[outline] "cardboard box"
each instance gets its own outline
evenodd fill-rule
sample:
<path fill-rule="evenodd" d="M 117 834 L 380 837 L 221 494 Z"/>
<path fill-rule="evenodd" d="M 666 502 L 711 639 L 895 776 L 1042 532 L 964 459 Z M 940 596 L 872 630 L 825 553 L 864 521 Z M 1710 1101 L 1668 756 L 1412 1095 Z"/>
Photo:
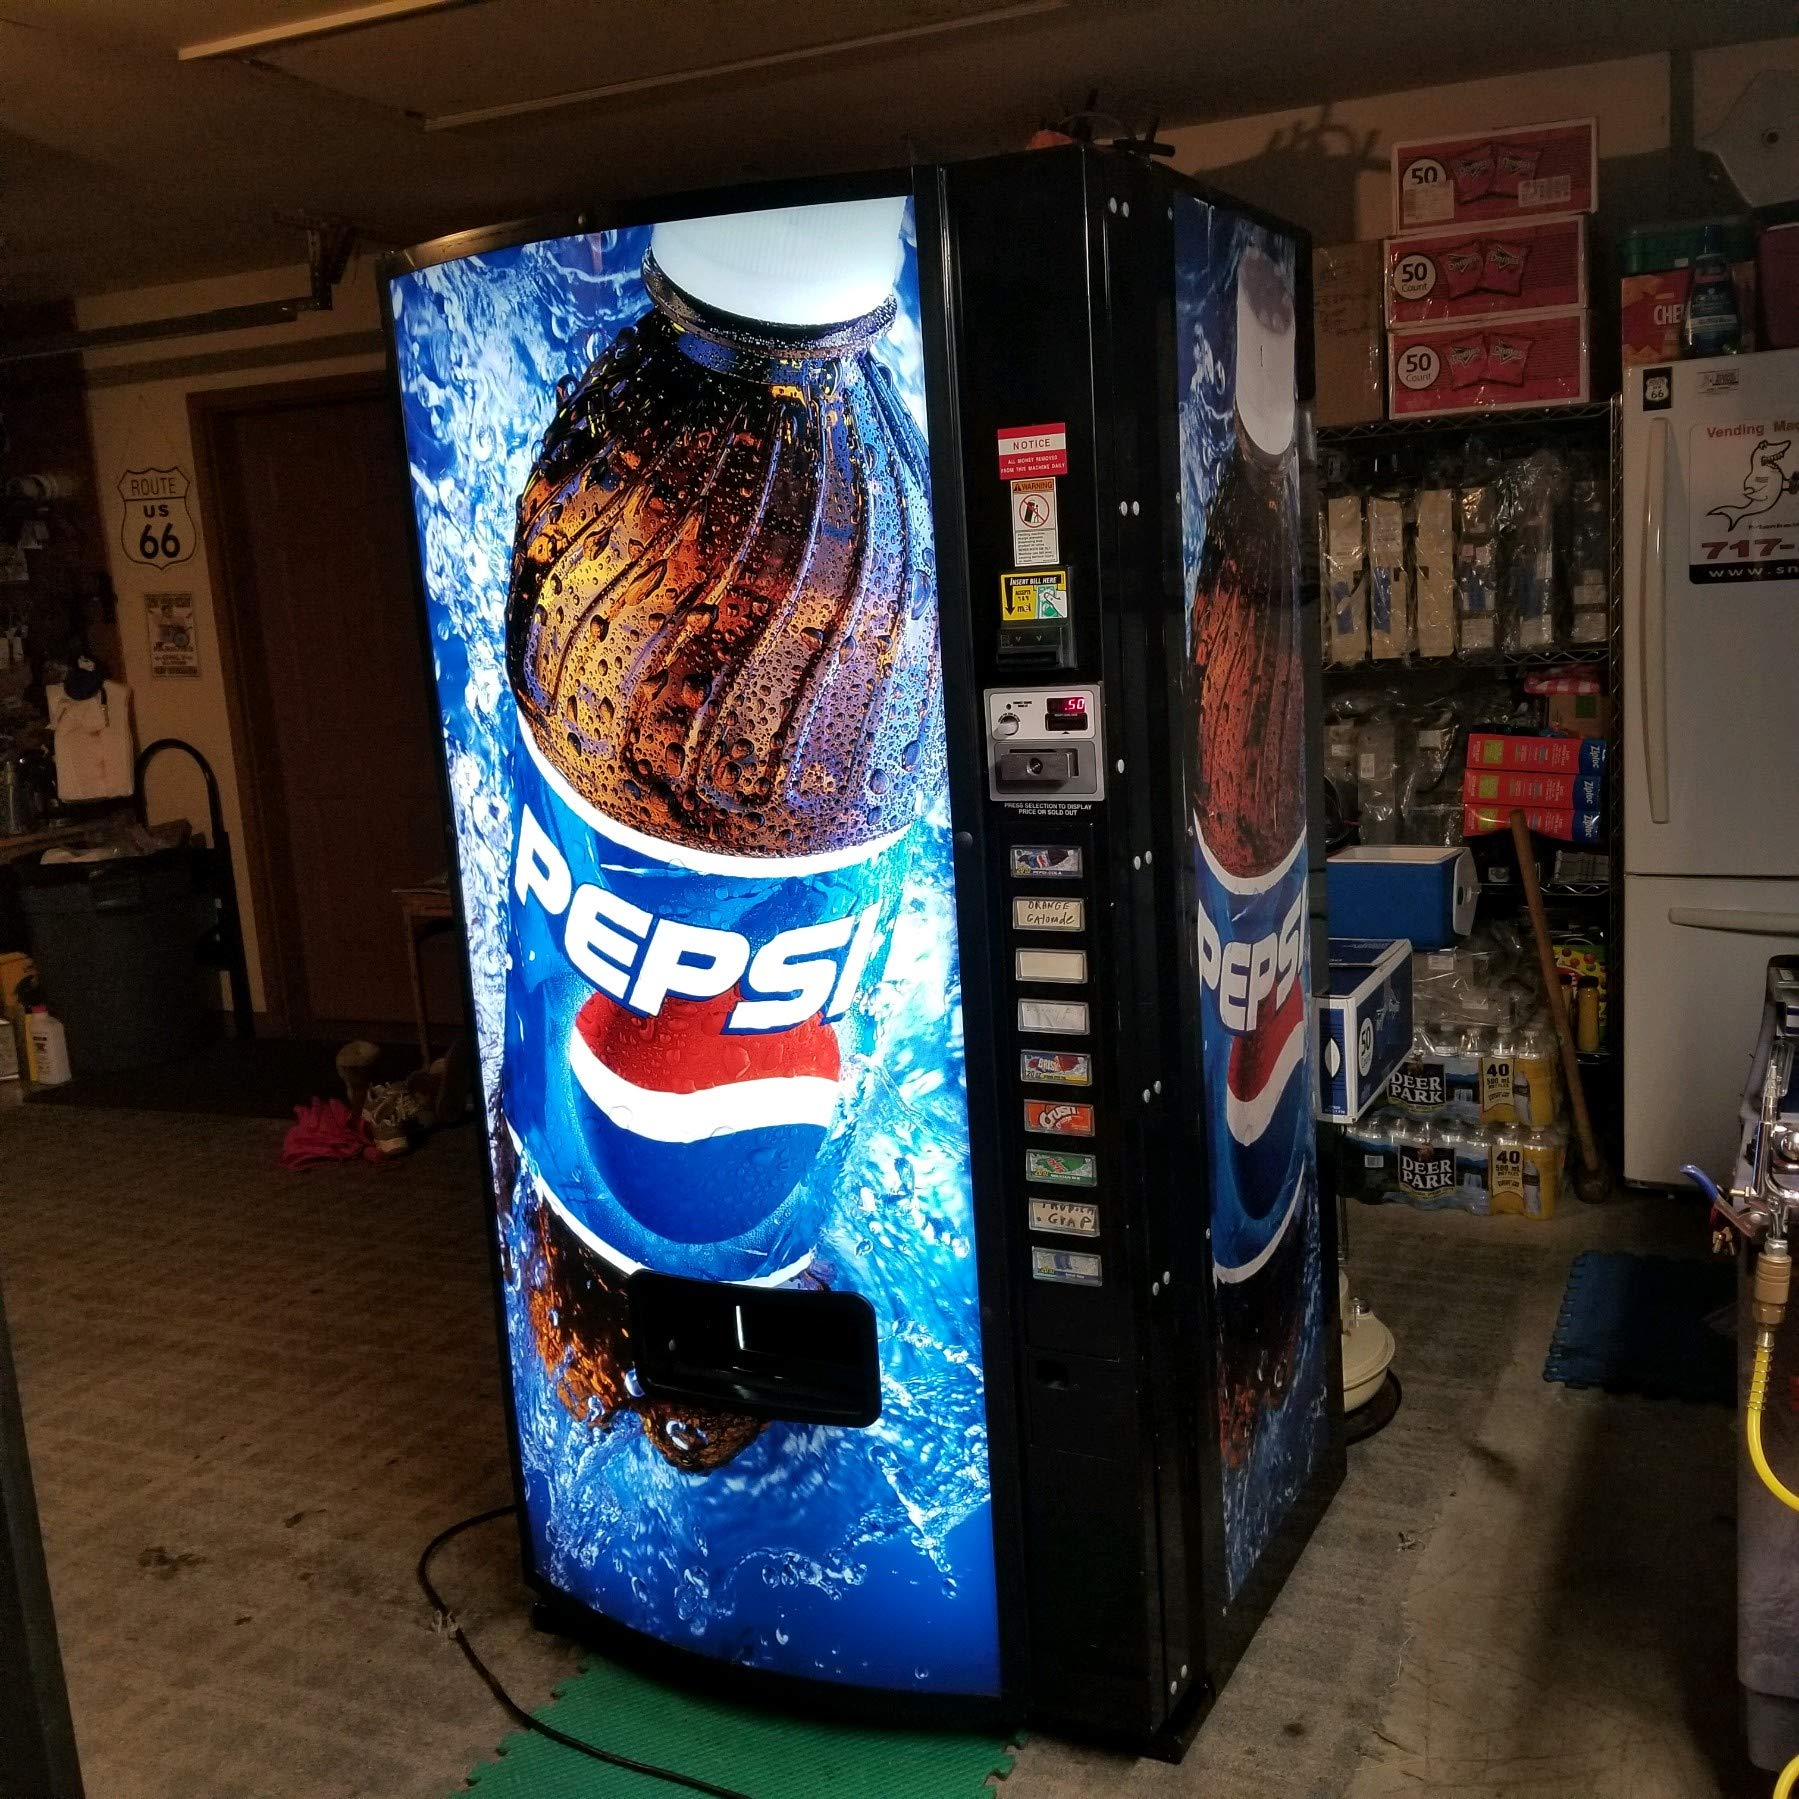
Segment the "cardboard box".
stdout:
<path fill-rule="evenodd" d="M 1313 259 L 1313 287 L 1317 425 L 1336 426 L 1373 422 L 1384 418 L 1383 252 L 1378 240 L 1315 248 Z"/>
<path fill-rule="evenodd" d="M 1460 846 L 1360 845 L 1336 851 L 1327 862 L 1328 909 L 1334 931 L 1356 940 L 1402 934 L 1420 950 L 1450 947 L 1472 930 L 1480 887 L 1471 854 Z"/>
<path fill-rule="evenodd" d="M 1454 228 L 1385 240 L 1385 315 L 1389 329 L 1579 307 L 1587 304 L 1585 220 L 1575 216 L 1537 222 L 1489 225 L 1478 229 Z"/>
<path fill-rule="evenodd" d="M 1408 1053 L 1412 1042 L 1411 945 L 1404 939 L 1332 938 L 1329 944 L 1329 991 L 1317 999 L 1320 1047 L 1319 1118 L 1335 1122 L 1354 1122 L 1373 1104 Z"/>
<path fill-rule="evenodd" d="M 1604 803 L 1603 777 L 1598 774 L 1549 773 L 1468 768 L 1464 776 L 1464 800 L 1488 808 L 1495 805 L 1545 808 L 1574 811 L 1600 811 Z"/>
<path fill-rule="evenodd" d="M 1601 738 L 1576 738 L 1475 732 L 1470 734 L 1466 758 L 1466 767 L 1575 774 L 1597 774 L 1603 772 L 1607 745 Z"/>
<path fill-rule="evenodd" d="M 1391 182 L 1394 231 L 1404 232 L 1499 218 L 1593 212 L 1597 201 L 1597 123 L 1591 119 L 1481 130 L 1396 143 L 1391 152 Z"/>
<path fill-rule="evenodd" d="M 1571 737 L 1605 739 L 1610 735 L 1611 707 L 1609 696 L 1603 693 L 1577 693 L 1551 693 L 1547 699 L 1547 722 L 1551 730 Z"/>
<path fill-rule="evenodd" d="M 1590 396 L 1588 316 L 1585 310 L 1520 315 L 1504 320 L 1415 327 L 1388 336 L 1389 415 L 1395 419 L 1472 412 L 1494 412 L 1585 402 Z"/>
<path fill-rule="evenodd" d="M 1688 266 L 1623 276 L 1620 283 L 1620 324 L 1623 367 L 1682 359 L 1686 354 L 1683 328 L 1687 298 L 1691 290 L 1692 268 Z M 1740 261 L 1729 264 L 1742 332 L 1742 351 L 1756 349 L 1755 323 L 1757 312 L 1757 264 L 1753 261 Z"/>

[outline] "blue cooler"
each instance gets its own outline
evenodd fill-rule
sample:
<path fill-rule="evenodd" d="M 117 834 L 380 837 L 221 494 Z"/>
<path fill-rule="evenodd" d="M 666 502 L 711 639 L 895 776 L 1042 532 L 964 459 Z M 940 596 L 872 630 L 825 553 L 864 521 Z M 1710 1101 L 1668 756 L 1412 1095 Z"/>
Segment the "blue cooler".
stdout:
<path fill-rule="evenodd" d="M 1471 930 L 1480 889 L 1472 854 L 1465 846 L 1353 846 L 1330 856 L 1328 863 L 1329 920 L 1332 937 L 1408 938 L 1416 950 L 1449 948 Z"/>

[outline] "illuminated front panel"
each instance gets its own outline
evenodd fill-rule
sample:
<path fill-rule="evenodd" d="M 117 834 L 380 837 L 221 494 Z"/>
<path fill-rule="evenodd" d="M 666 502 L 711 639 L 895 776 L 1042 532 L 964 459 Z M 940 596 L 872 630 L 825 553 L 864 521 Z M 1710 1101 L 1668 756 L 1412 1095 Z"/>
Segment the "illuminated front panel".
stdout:
<path fill-rule="evenodd" d="M 953 1693 L 997 1691 L 996 1621 L 915 246 L 909 201 L 831 204 L 543 241 L 429 266 L 391 282 L 391 305 L 459 853 L 486 1110 L 493 1146 L 506 1316 L 531 1559 L 544 1582 L 623 1625 L 714 1657 L 824 1680 Z M 680 1360 L 632 1341 L 652 1277 L 659 1306 L 729 1283 L 721 1357 L 804 1356 L 809 1338 L 869 1346 L 872 1424 L 795 1422 L 679 1390 Z"/>

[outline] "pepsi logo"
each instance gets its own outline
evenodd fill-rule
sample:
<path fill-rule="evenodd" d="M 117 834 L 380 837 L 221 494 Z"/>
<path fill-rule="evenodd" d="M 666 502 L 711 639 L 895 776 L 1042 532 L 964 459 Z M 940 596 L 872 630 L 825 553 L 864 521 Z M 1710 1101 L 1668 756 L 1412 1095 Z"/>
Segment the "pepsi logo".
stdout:
<path fill-rule="evenodd" d="M 566 1048 L 576 1085 L 579 1123 L 596 1171 L 635 1220 L 662 1236 L 688 1243 L 719 1242 L 738 1236 L 772 1214 L 810 1169 L 829 1129 L 840 1093 L 841 1057 L 834 1027 L 816 1016 L 782 1033 L 736 1033 L 728 1025 L 742 999 L 735 990 L 696 1001 L 670 1000 L 651 1018 L 635 1013 L 602 991 L 591 995 L 576 1015 Z"/>

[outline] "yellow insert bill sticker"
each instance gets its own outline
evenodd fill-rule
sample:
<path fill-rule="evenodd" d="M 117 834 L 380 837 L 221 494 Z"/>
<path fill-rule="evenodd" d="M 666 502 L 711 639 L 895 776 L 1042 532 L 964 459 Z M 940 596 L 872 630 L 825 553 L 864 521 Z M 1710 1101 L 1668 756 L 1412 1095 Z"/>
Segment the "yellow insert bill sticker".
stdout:
<path fill-rule="evenodd" d="M 1002 622 L 1009 623 L 1061 621 L 1068 619 L 1068 576 L 1065 568 L 1006 572 L 1000 576 Z"/>

